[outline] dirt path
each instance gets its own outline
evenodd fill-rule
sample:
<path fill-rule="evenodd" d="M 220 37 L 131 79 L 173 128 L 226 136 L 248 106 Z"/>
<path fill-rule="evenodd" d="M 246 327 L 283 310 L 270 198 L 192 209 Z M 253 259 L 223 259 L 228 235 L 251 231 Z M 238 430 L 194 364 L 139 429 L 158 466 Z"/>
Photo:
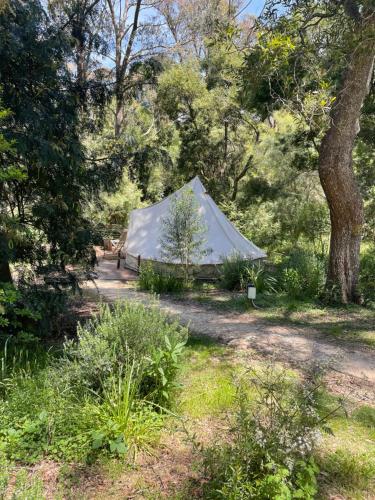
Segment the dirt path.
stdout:
<path fill-rule="evenodd" d="M 319 360 L 334 359 L 336 371 L 350 376 L 364 379 L 370 386 L 375 384 L 375 359 L 374 352 L 364 346 L 356 345 L 328 337 L 310 327 L 300 327 L 280 325 L 266 322 L 248 313 L 240 314 L 216 311 L 196 303 L 185 301 L 176 301 L 169 299 L 161 298 L 159 303 L 162 310 L 178 317 L 183 324 L 188 325 L 191 331 L 197 334 L 204 335 L 228 345 L 244 349 L 251 349 L 262 355 L 271 355 L 281 361 L 286 361 L 298 367 L 303 365 L 312 360 Z M 113 301 L 121 299 L 140 301 L 144 303 L 150 303 L 150 294 L 140 292 L 118 280 L 106 279 L 97 279 L 96 284 L 100 294 L 108 300 Z"/>

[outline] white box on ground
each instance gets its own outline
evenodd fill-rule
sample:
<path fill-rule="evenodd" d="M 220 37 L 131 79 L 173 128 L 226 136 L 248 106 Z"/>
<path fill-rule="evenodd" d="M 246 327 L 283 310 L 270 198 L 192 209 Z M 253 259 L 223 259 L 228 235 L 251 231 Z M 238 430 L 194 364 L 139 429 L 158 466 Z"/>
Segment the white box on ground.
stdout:
<path fill-rule="evenodd" d="M 254 300 L 256 297 L 256 288 L 253 284 L 249 283 L 247 286 L 247 295 L 248 299 Z"/>

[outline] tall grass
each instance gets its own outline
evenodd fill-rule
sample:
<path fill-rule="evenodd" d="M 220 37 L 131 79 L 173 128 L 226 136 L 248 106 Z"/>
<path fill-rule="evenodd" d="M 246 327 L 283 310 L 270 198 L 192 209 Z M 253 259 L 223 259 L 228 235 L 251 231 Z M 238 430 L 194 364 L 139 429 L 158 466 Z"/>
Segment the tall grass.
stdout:
<path fill-rule="evenodd" d="M 0 395 L 3 394 L 16 377 L 25 377 L 30 376 L 48 363 L 49 357 L 49 353 L 36 345 L 28 347 L 16 343 L 13 337 L 7 337 L 0 352 Z"/>

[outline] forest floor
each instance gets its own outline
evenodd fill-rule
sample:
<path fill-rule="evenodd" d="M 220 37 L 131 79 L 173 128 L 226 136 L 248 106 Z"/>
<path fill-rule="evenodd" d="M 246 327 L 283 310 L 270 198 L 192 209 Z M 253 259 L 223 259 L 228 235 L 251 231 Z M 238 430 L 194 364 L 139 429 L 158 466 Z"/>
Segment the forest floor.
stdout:
<path fill-rule="evenodd" d="M 113 459 L 105 459 L 92 465 L 67 464 L 62 466 L 53 462 L 38 464 L 36 472 L 43 480 L 48 499 L 76 499 L 89 500 L 93 499 L 180 500 L 207 498 L 204 490 L 207 479 L 202 465 L 206 450 L 215 443 L 227 437 L 233 425 L 232 415 L 236 399 L 236 381 L 245 375 L 249 366 L 257 369 L 264 366 L 265 361 L 254 356 L 252 351 L 245 349 L 235 349 L 216 342 L 206 336 L 200 337 L 192 335 L 186 348 L 179 378 L 180 385 L 173 410 L 177 417 L 167 418 L 158 443 L 146 453 L 139 453 L 128 461 Z M 345 404 L 348 414 L 338 413 L 329 423 L 333 434 L 325 434 L 316 454 L 320 471 L 318 479 L 319 489 L 317 500 L 375 499 L 375 407 L 348 399 Z M 337 399 L 328 390 L 324 395 L 329 405 Z"/>
<path fill-rule="evenodd" d="M 90 500 L 94 499 L 179 500 L 208 498 L 205 489 L 207 482 L 203 462 L 208 448 L 229 438 L 236 406 L 236 387 L 250 368 L 261 369 L 271 363 L 286 368 L 291 375 L 298 377 L 310 361 L 324 361 L 333 358 L 335 363 L 325 378 L 326 387 L 323 394 L 325 408 L 335 406 L 344 398 L 346 408 L 333 416 L 329 423 L 332 433 L 325 433 L 315 456 L 320 470 L 318 477 L 319 491 L 317 496 L 318 500 L 375 499 L 375 412 L 374 311 L 369 309 L 328 310 L 303 304 L 294 307 L 279 302 L 260 310 L 251 308 L 241 295 L 214 290 L 194 290 L 179 296 L 164 296 L 156 300 L 152 295 L 138 291 L 134 273 L 116 269 L 116 261 L 100 262 L 98 280 L 86 285 L 80 303 L 83 321 L 97 310 L 99 301 L 134 300 L 149 304 L 156 303 L 164 310 L 189 326 L 190 336 L 183 357 L 179 378 L 179 386 L 173 406 L 173 415 L 167 416 L 158 441 L 152 449 L 124 459 L 104 458 L 92 464 L 59 463 L 45 460 L 28 468 L 28 472 L 42 480 L 45 498 L 49 500 L 75 499 Z"/>

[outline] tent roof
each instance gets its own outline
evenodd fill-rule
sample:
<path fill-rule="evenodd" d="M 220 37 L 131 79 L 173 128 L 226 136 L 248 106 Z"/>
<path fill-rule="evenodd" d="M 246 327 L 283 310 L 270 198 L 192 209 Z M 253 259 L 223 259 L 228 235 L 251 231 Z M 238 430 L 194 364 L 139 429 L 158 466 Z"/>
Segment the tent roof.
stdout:
<path fill-rule="evenodd" d="M 171 201 L 182 189 L 191 188 L 198 203 L 199 211 L 207 227 L 206 240 L 206 248 L 211 250 L 195 264 L 221 264 L 224 258 L 236 254 L 247 259 L 253 260 L 267 257 L 264 252 L 241 234 L 226 217 L 208 194 L 198 176 L 179 190 L 157 203 L 148 207 L 138 209 L 131 211 L 128 233 L 124 248 L 127 253 L 134 256 L 140 255 L 142 259 L 147 259 L 159 261 L 166 261 L 162 258 L 160 241 L 162 224 L 162 219 L 167 216 Z"/>

